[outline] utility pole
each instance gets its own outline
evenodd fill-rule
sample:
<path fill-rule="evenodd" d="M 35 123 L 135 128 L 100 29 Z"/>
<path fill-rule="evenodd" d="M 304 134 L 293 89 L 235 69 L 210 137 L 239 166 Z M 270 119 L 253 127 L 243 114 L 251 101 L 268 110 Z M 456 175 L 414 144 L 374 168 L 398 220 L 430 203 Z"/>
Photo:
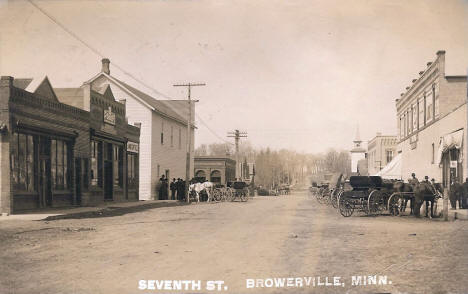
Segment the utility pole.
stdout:
<path fill-rule="evenodd" d="M 187 140 L 186 149 L 187 147 L 186 154 L 186 171 L 185 190 L 186 202 L 188 203 L 190 202 L 189 195 L 189 189 L 190 171 L 191 167 L 190 163 L 191 159 L 190 152 L 191 154 L 191 131 L 192 109 L 191 104 L 192 106 L 192 101 L 194 102 L 198 102 L 199 100 L 191 100 L 191 87 L 196 86 L 204 86 L 207 84 L 203 83 L 189 83 L 185 84 L 175 84 L 172 86 L 177 87 L 188 87 L 188 108 L 187 131 Z"/>
<path fill-rule="evenodd" d="M 226 137 L 231 137 L 235 138 L 236 154 L 236 179 L 238 179 L 240 178 L 239 173 L 239 144 L 240 138 L 248 137 L 247 136 L 247 132 L 241 132 L 238 130 L 233 131 L 235 132 L 228 132 L 228 136 Z"/>

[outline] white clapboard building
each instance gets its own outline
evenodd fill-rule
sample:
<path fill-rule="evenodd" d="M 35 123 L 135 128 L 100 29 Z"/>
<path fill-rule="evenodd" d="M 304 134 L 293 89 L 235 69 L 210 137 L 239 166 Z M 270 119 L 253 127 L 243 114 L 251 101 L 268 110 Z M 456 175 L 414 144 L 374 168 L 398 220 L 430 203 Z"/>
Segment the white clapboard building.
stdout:
<path fill-rule="evenodd" d="M 141 124 L 141 128 L 139 152 L 139 200 L 160 199 L 156 187 L 159 178 L 164 175 L 168 178 L 178 178 L 185 179 L 186 173 L 186 156 L 188 104 L 187 100 L 167 100 L 157 99 L 116 78 L 110 74 L 110 60 L 105 58 L 102 62 L 102 71 L 83 84 L 84 91 L 90 91 L 90 89 L 101 89 L 109 84 L 116 99 L 126 104 L 126 112 L 129 124 Z M 191 134 L 192 138 L 191 159 L 191 167 L 194 166 L 193 148 L 194 144 L 194 125 L 192 120 Z M 194 103 L 192 103 L 192 117 L 194 117 Z M 191 179 L 193 176 L 193 169 L 191 169 Z"/>

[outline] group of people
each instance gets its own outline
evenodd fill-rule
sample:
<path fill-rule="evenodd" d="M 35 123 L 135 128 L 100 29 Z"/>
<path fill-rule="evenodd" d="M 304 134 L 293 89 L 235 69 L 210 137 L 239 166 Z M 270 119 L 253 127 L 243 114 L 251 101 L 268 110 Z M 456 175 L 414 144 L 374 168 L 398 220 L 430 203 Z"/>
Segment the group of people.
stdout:
<path fill-rule="evenodd" d="M 451 208 L 453 210 L 457 208 L 457 201 L 459 209 L 464 209 L 468 208 L 468 177 L 466 178 L 464 183 L 460 184 L 455 176 L 450 186 L 450 190 L 449 197 Z M 429 181 L 429 177 L 425 176 L 423 183 L 428 183 L 432 188 L 434 193 L 436 193 L 435 182 L 433 178 Z M 420 183 L 413 172 L 410 178 L 407 182 L 413 185 Z"/>
<path fill-rule="evenodd" d="M 166 178 L 165 175 L 162 175 L 159 180 L 157 184 L 156 189 L 158 193 L 158 200 L 177 200 L 181 201 L 185 200 L 185 181 L 180 178 L 177 179 L 173 178 L 169 184 L 169 179 Z M 171 194 L 169 199 L 169 189 Z"/>

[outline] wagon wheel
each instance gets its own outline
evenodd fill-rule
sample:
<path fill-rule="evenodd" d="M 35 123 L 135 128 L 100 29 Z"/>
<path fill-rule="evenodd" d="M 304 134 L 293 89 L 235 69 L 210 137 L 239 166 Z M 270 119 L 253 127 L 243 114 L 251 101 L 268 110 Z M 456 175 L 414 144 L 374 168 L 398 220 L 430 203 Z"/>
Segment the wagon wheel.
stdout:
<path fill-rule="evenodd" d="M 334 190 L 330 197 L 331 198 L 330 200 L 333 208 L 338 208 L 338 196 L 341 192 L 341 190 L 335 191 L 337 190 Z"/>
<path fill-rule="evenodd" d="M 350 200 L 346 197 L 340 196 L 338 203 L 338 208 L 342 216 L 346 217 L 350 217 L 353 214 L 354 208 Z"/>
<path fill-rule="evenodd" d="M 398 216 L 400 214 L 401 204 L 401 198 L 399 194 L 393 193 L 388 200 L 388 203 L 387 208 L 390 214 L 394 216 Z"/>
<path fill-rule="evenodd" d="M 213 199 L 216 201 L 221 201 L 221 191 L 218 189 L 214 189 L 213 192 Z"/>
<path fill-rule="evenodd" d="M 385 207 L 383 194 L 379 191 L 378 190 L 374 190 L 369 194 L 367 204 L 367 213 L 371 215 L 374 214 L 381 214 Z"/>
<path fill-rule="evenodd" d="M 323 192 L 319 191 L 315 194 L 317 202 L 321 204 L 323 204 L 323 198 L 322 193 Z"/>
<path fill-rule="evenodd" d="M 234 199 L 234 197 L 233 193 L 234 193 L 230 187 L 226 192 L 226 201 L 233 201 Z"/>
<path fill-rule="evenodd" d="M 248 196 L 246 191 L 244 190 L 243 189 L 240 193 L 240 197 L 242 202 L 244 202 L 248 201 Z"/>

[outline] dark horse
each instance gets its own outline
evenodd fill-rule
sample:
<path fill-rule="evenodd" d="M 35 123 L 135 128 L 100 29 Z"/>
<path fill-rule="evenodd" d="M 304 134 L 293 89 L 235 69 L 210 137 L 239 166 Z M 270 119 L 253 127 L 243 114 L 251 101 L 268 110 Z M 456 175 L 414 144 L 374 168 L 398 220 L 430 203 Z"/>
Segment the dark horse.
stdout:
<path fill-rule="evenodd" d="M 394 191 L 399 192 L 413 192 L 414 189 L 412 184 L 406 183 L 402 181 L 398 181 L 393 184 Z M 404 197 L 403 195 L 404 201 L 401 206 L 400 211 L 400 212 L 404 212 L 406 208 L 408 200 L 410 200 L 410 206 L 411 212 L 410 210 L 410 215 L 413 214 L 414 209 L 414 205 L 412 197 L 409 197 L 405 195 Z"/>
<path fill-rule="evenodd" d="M 434 217 L 433 210 L 435 200 L 438 199 L 438 192 L 443 193 L 442 185 L 436 183 L 432 184 L 429 182 L 422 182 L 415 185 L 414 189 L 415 201 L 414 212 L 415 216 L 420 216 L 420 209 L 424 201 L 426 202 L 426 217 L 428 217 L 429 203 L 430 205 L 430 218 Z"/>

